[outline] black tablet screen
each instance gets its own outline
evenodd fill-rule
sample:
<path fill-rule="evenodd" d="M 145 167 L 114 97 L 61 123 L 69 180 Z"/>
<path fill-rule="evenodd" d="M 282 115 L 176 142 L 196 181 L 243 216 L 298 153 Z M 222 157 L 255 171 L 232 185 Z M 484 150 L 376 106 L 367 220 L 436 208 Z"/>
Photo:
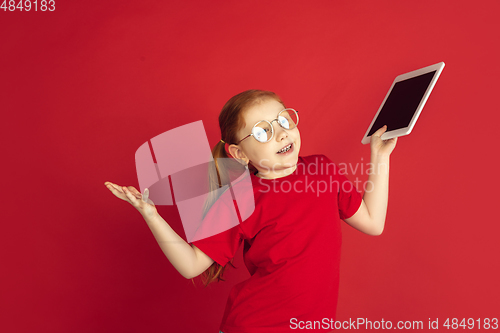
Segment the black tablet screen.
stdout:
<path fill-rule="evenodd" d="M 393 130 L 404 128 L 409 126 L 411 120 L 426 91 L 436 72 L 434 71 L 425 74 L 397 82 L 394 86 L 378 116 L 368 134 L 370 136 L 384 125 L 388 127 L 386 132 Z"/>

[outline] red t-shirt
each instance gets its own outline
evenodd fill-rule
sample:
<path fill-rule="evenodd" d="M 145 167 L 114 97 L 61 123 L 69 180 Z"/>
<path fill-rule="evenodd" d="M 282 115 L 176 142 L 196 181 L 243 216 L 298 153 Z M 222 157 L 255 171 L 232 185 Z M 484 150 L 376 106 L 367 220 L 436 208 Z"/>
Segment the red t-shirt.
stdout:
<path fill-rule="evenodd" d="M 220 327 L 224 333 L 288 332 L 297 331 L 299 322 L 330 320 L 335 318 L 338 295 L 341 236 L 340 220 L 351 217 L 358 209 L 362 200 L 361 195 L 333 162 L 324 155 L 312 155 L 299 158 L 296 170 L 290 175 L 275 179 L 263 179 L 251 174 L 255 203 L 255 209 L 248 219 L 226 231 L 192 243 L 220 265 L 226 265 L 243 241 L 244 262 L 252 277 L 232 287 Z"/>

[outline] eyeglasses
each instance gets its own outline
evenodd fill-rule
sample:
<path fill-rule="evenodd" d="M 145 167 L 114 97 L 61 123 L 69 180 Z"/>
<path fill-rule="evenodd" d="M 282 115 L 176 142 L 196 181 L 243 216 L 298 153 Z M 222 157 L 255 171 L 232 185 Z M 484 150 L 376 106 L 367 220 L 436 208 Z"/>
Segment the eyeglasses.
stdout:
<path fill-rule="evenodd" d="M 237 144 L 252 135 L 258 142 L 264 143 L 268 142 L 273 138 L 274 134 L 274 130 L 272 124 L 275 120 L 283 128 L 287 130 L 292 130 L 298 125 L 299 119 L 298 115 L 298 111 L 290 108 L 286 108 L 278 113 L 278 117 L 270 122 L 266 120 L 262 120 L 258 122 L 254 125 L 252 129 L 252 133 L 240 140 Z"/>

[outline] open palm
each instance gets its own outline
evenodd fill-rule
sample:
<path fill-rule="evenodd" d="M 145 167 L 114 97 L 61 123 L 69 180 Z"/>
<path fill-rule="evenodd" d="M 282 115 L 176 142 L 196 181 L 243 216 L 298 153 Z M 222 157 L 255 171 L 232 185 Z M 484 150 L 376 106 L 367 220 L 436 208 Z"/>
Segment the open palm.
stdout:
<path fill-rule="evenodd" d="M 149 194 L 149 190 L 145 188 L 144 195 L 140 193 L 137 189 L 132 186 L 127 187 L 118 185 L 110 182 L 105 182 L 105 185 L 116 197 L 128 202 L 134 207 L 145 217 L 152 217 L 156 215 L 157 211 L 155 206 L 153 202 L 148 198 Z"/>

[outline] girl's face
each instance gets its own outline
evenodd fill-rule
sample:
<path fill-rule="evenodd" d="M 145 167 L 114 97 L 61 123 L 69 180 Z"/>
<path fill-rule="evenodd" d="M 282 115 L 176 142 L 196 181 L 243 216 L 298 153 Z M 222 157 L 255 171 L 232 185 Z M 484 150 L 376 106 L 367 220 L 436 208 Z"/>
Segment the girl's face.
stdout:
<path fill-rule="evenodd" d="M 294 172 L 297 166 L 298 158 L 301 145 L 300 133 L 297 126 L 291 130 L 284 129 L 276 121 L 272 122 L 274 131 L 274 135 L 271 140 L 265 143 L 258 142 L 253 136 L 247 138 L 237 145 L 230 145 L 229 150 L 233 157 L 240 159 L 246 163 L 251 163 L 258 171 L 258 176 L 265 178 L 279 178 L 290 174 Z M 238 132 L 238 141 L 251 133 L 254 125 L 261 120 L 266 120 L 270 122 L 277 118 L 278 113 L 285 108 L 281 103 L 271 98 L 267 98 L 253 105 L 243 112 L 246 126 Z M 292 144 L 291 148 L 286 154 L 278 153 L 279 150 L 289 145 Z"/>

